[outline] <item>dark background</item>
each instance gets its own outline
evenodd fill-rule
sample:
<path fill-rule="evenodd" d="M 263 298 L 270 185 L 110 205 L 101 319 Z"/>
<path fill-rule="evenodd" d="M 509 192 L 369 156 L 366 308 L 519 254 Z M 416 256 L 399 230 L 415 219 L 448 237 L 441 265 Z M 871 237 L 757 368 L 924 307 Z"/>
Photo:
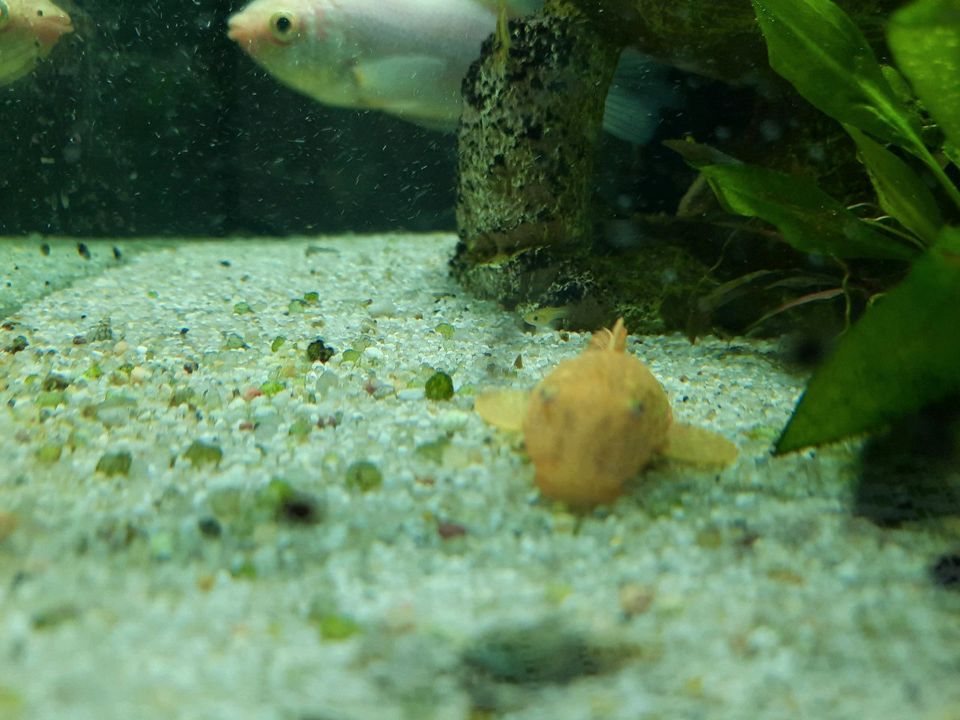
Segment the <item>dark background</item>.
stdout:
<path fill-rule="evenodd" d="M 330 109 L 283 88 L 255 66 L 225 35 L 226 18 L 245 3 L 238 0 L 206 0 L 144 3 L 119 0 L 91 0 L 81 3 L 60 3 L 73 16 L 76 32 L 62 38 L 50 57 L 30 76 L 0 90 L 0 235 L 34 232 L 82 235 L 209 235 L 364 230 L 391 228 L 417 230 L 453 227 L 455 136 L 425 130 L 380 114 Z"/>
<path fill-rule="evenodd" d="M 254 65 L 225 34 L 227 17 L 246 3 L 241 0 L 172 0 L 148 2 L 129 0 L 66 0 L 59 3 L 72 15 L 76 31 L 62 38 L 50 58 L 31 75 L 0 90 L 0 236 L 36 232 L 82 236 L 177 235 L 207 236 L 452 229 L 454 224 L 456 136 L 423 129 L 379 113 L 328 108 L 283 87 Z M 598 182 L 604 200 L 616 213 L 670 208 L 677 198 L 673 186 L 681 191 L 690 174 L 678 159 L 654 143 L 643 150 L 607 137 L 602 153 L 605 167 Z M 691 130 L 689 112 L 673 110 L 666 137 Z M 709 100 L 712 115 L 719 108 L 715 100 Z"/>

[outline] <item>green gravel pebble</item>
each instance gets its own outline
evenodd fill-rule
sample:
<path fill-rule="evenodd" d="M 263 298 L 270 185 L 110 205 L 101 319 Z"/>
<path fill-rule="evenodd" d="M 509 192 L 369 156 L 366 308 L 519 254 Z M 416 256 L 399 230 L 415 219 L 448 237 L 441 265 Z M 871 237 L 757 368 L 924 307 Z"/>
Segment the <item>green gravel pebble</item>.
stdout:
<path fill-rule="evenodd" d="M 41 382 L 41 389 L 44 391 L 48 391 L 65 390 L 70 385 L 70 381 L 63 376 L 55 373 L 51 373 Z"/>
<path fill-rule="evenodd" d="M 207 465 L 218 465 L 222 459 L 223 454 L 222 450 L 219 446 L 198 440 L 194 440 L 185 452 L 183 456 L 195 467 Z"/>
<path fill-rule="evenodd" d="M 442 463 L 445 450 L 450 446 L 452 440 L 448 437 L 442 437 L 437 439 L 417 446 L 415 450 L 416 456 L 438 464 Z"/>
<path fill-rule="evenodd" d="M 248 346 L 243 337 L 235 333 L 229 333 L 225 336 L 223 348 L 227 350 L 244 349 L 248 347 Z"/>
<path fill-rule="evenodd" d="M 69 621 L 76 620 L 80 615 L 80 611 L 78 607 L 70 603 L 57 604 L 34 613 L 31 619 L 33 627 L 38 630 L 50 629 Z"/>
<path fill-rule="evenodd" d="M 358 489 L 363 492 L 377 489 L 381 487 L 383 479 L 382 474 L 377 465 L 369 461 L 362 460 L 351 463 L 346 469 L 345 478 L 346 485 L 351 488 Z"/>
<path fill-rule="evenodd" d="M 453 381 L 449 375 L 442 371 L 437 371 L 425 382 L 425 394 L 428 399 L 436 401 L 445 401 L 449 400 L 453 397 L 454 393 Z"/>
<path fill-rule="evenodd" d="M 20 335 L 15 337 L 11 343 L 5 349 L 6 352 L 13 354 L 23 351 L 29 346 L 29 343 L 24 336 Z"/>
<path fill-rule="evenodd" d="M 109 452 L 101 456 L 96 466 L 96 471 L 101 472 L 108 476 L 123 475 L 128 475 L 132 462 L 132 456 L 128 451 Z"/>
<path fill-rule="evenodd" d="M 314 620 L 317 627 L 322 638 L 329 641 L 342 641 L 348 639 L 360 632 L 361 628 L 357 622 L 348 616 L 330 613 L 322 616 Z"/>
<path fill-rule="evenodd" d="M 288 433 L 290 436 L 299 437 L 305 437 L 312 431 L 313 425 L 309 420 L 301 418 L 293 422 L 290 427 Z"/>
<path fill-rule="evenodd" d="M 89 380 L 94 380 L 98 379 L 103 376 L 103 370 L 98 364 L 94 364 L 83 373 L 83 377 Z"/>
<path fill-rule="evenodd" d="M 46 391 L 42 392 L 37 395 L 37 405 L 41 407 L 54 407 L 61 404 L 66 404 L 66 397 L 64 392 L 59 390 L 55 390 L 51 391 Z"/>
<path fill-rule="evenodd" d="M 333 357 L 336 353 L 334 349 L 326 345 L 322 338 L 317 338 L 309 344 L 307 348 L 307 357 L 310 362 L 316 362 L 325 363 Z"/>
<path fill-rule="evenodd" d="M 242 558 L 231 563 L 230 570 L 231 576 L 236 579 L 255 580 L 257 576 L 257 571 L 255 566 L 251 560 L 246 558 Z"/>
<path fill-rule="evenodd" d="M 260 389 L 267 397 L 273 396 L 281 392 L 285 389 L 285 384 L 278 381 L 267 381 L 261 385 Z"/>
<path fill-rule="evenodd" d="M 454 326 L 448 323 L 440 323 L 433 329 L 439 334 L 446 340 L 453 339 L 455 332 Z"/>
<path fill-rule="evenodd" d="M 60 460 L 62 452 L 62 445 L 57 443 L 45 443 L 35 450 L 35 457 L 39 462 L 52 464 Z"/>

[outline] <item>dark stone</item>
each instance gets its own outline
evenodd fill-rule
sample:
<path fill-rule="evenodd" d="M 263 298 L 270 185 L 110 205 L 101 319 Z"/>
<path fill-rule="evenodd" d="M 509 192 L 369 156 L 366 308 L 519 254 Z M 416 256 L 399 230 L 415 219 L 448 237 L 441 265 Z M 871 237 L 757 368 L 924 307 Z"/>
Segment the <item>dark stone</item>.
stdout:
<path fill-rule="evenodd" d="M 322 338 L 317 338 L 307 346 L 307 358 L 312 362 L 326 363 L 336 354 L 336 350 L 331 347 L 327 346 Z"/>
<path fill-rule="evenodd" d="M 277 518 L 281 521 L 292 524 L 312 525 L 320 521 L 322 514 L 318 501 L 313 497 L 305 493 L 295 492 L 291 496 L 283 498 L 277 507 Z"/>
<path fill-rule="evenodd" d="M 552 621 L 529 626 L 498 628 L 487 633 L 475 641 L 464 653 L 463 661 L 466 666 L 496 681 L 519 684 L 564 683 L 583 675 L 595 674 L 601 670 L 601 659 L 598 653 L 582 635 L 559 626 Z"/>
<path fill-rule="evenodd" d="M 209 516 L 205 516 L 198 519 L 198 529 L 203 536 L 211 539 L 218 538 L 222 535 L 222 527 L 220 523 L 215 517 Z"/>
<path fill-rule="evenodd" d="M 933 566 L 931 570 L 931 574 L 932 578 L 936 584 L 949 589 L 956 590 L 960 590 L 960 552 L 953 552 L 941 556 Z"/>

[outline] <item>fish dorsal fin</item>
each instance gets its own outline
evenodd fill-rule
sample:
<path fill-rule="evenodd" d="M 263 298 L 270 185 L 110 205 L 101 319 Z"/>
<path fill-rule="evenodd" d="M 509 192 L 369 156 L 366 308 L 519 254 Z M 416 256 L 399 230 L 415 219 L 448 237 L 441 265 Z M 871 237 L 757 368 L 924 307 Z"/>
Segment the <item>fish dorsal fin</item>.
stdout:
<path fill-rule="evenodd" d="M 627 333 L 623 319 L 619 317 L 612 329 L 602 329 L 596 332 L 591 336 L 588 347 L 589 350 L 606 350 L 616 352 L 625 352 Z"/>
<path fill-rule="evenodd" d="M 605 131 L 618 138 L 634 144 L 644 144 L 653 136 L 659 123 L 661 110 L 676 105 L 678 101 L 672 86 L 668 81 L 665 67 L 657 64 L 640 52 L 627 48 L 622 52 L 605 101 L 603 127 Z"/>

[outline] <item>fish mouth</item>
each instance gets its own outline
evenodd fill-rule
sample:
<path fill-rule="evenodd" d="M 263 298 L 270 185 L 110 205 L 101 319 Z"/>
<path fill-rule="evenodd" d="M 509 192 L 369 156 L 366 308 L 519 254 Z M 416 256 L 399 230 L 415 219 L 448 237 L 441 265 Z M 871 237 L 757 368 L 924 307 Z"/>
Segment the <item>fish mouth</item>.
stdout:
<path fill-rule="evenodd" d="M 74 30 L 71 19 L 67 13 L 48 13 L 31 21 L 31 29 L 41 44 L 48 47 L 56 44 L 63 35 L 70 33 Z"/>
<path fill-rule="evenodd" d="M 254 38 L 250 28 L 245 24 L 238 21 L 238 15 L 232 15 L 227 22 L 228 27 L 227 36 L 229 39 L 241 44 L 249 45 L 253 43 Z"/>

